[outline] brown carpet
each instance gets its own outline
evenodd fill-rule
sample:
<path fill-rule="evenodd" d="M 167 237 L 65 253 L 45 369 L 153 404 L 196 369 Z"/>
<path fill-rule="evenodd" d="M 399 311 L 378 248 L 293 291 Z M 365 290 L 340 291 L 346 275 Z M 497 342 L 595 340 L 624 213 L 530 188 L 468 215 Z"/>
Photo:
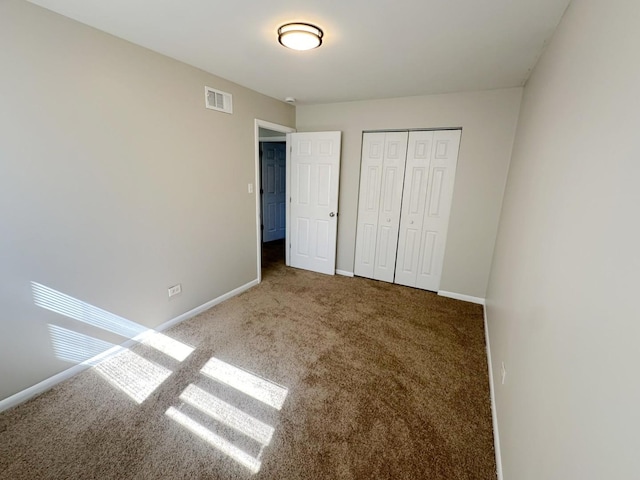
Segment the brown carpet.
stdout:
<path fill-rule="evenodd" d="M 418 290 L 360 278 L 331 277 L 284 267 L 278 257 L 283 245 L 275 243 L 266 253 L 264 279 L 259 286 L 163 333 L 196 349 L 182 362 L 146 345 L 137 345 L 132 352 L 173 372 L 140 405 L 93 367 L 23 405 L 0 414 L 0 479 L 496 479 L 486 361 L 481 307 Z M 141 369 L 126 356 L 118 368 Z"/>

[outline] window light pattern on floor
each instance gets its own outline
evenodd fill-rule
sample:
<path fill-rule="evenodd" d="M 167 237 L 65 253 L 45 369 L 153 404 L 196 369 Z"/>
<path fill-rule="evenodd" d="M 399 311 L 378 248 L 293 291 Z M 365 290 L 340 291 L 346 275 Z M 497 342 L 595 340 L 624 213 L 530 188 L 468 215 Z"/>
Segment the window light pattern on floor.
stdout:
<path fill-rule="evenodd" d="M 167 410 L 166 415 L 217 449 L 245 467 L 255 474 L 260 470 L 261 462 L 236 446 L 227 440 L 221 437 L 187 415 L 172 407 L 171 407 Z"/>
<path fill-rule="evenodd" d="M 194 385 L 189 385 L 180 396 L 181 400 L 191 405 L 212 418 L 255 440 L 263 445 L 268 445 L 274 432 L 274 428 L 264 423 L 241 410 Z"/>
<path fill-rule="evenodd" d="M 213 420 L 212 425 L 221 424 L 240 434 L 241 437 L 251 439 L 261 446 L 256 457 L 248 453 L 218 431 L 204 425 L 180 409 L 172 406 L 166 411 L 166 415 L 253 473 L 257 473 L 261 467 L 261 458 L 265 449 L 271 442 L 275 429 L 271 426 L 199 387 L 191 383 L 180 395 L 180 400 Z M 288 394 L 288 389 L 247 371 L 212 357 L 201 370 L 202 374 L 214 380 L 224 388 L 235 390 L 279 411 L 282 407 Z"/>
<path fill-rule="evenodd" d="M 108 382 L 122 391 L 139 404 L 140 404 L 168 378 L 172 372 L 168 369 L 144 358 L 129 350 L 125 350 L 99 363 L 94 369 L 108 381 Z"/>
<path fill-rule="evenodd" d="M 240 368 L 236 367 L 216 358 L 212 357 L 201 370 L 202 373 L 210 378 L 230 386 L 280 411 L 289 390 Z"/>
<path fill-rule="evenodd" d="M 139 404 L 143 402 L 154 391 L 171 375 L 172 371 L 125 348 L 54 324 L 48 324 L 49 332 L 54 352 L 58 359 L 76 364 L 93 365 L 100 375 Z M 31 282 L 34 301 L 35 305 L 85 324 L 122 336 L 133 341 L 145 344 L 182 363 L 195 349 L 170 337 L 38 283 Z"/>

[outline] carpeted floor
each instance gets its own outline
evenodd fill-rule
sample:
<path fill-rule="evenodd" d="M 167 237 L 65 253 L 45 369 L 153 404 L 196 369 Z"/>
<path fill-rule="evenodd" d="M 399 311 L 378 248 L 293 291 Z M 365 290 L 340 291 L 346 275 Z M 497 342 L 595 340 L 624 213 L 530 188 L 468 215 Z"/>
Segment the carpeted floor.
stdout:
<path fill-rule="evenodd" d="M 418 290 L 360 278 L 332 277 L 284 267 L 281 257 L 282 243 L 266 246 L 262 284 L 163 333 L 195 350 L 183 360 L 173 358 L 164 350 L 142 344 L 98 367 L 86 371 L 26 403 L 0 414 L 0 479 L 298 479 L 496 479 L 486 360 L 481 307 Z"/>

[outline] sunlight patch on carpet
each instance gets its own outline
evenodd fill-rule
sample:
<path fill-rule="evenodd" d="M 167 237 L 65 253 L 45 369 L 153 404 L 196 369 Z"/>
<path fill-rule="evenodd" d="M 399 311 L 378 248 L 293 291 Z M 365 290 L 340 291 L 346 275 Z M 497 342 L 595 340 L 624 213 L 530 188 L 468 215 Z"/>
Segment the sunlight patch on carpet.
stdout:
<path fill-rule="evenodd" d="M 193 384 L 189 384 L 178 398 L 183 402 L 180 408 L 171 407 L 165 412 L 168 416 L 255 474 L 260 470 L 262 456 L 266 447 L 271 443 L 275 429 L 241 409 L 219 398 L 215 395 Z M 240 368 L 236 367 L 212 356 L 200 371 L 205 376 L 215 380 L 227 389 L 243 393 L 276 410 L 281 409 L 288 393 L 288 389 Z M 206 426 L 180 410 L 183 406 L 189 408 L 194 408 L 198 413 L 207 416 L 201 418 Z M 241 447 L 250 447 L 245 441 L 254 442 L 259 451 L 253 456 Z"/>
<path fill-rule="evenodd" d="M 214 357 L 212 357 L 201 370 L 201 373 L 215 380 L 225 384 L 262 402 L 278 410 L 281 409 L 288 393 L 288 389 L 240 368 L 236 367 Z"/>
<path fill-rule="evenodd" d="M 274 428 L 196 386 L 191 383 L 180 396 L 180 399 L 216 420 L 253 439 L 265 446 L 269 444 L 274 432 Z"/>
<path fill-rule="evenodd" d="M 254 474 L 260 470 L 261 462 L 225 439 L 221 437 L 202 425 L 198 422 L 174 407 L 170 407 L 166 412 L 166 415 L 202 439 L 215 448 L 250 470 Z"/>
<path fill-rule="evenodd" d="M 116 387 L 125 393 L 137 403 L 140 404 L 168 378 L 172 372 L 168 369 L 144 358 L 128 350 L 124 351 L 105 360 L 95 367 L 95 370 L 107 380 L 112 385 Z"/>
<path fill-rule="evenodd" d="M 149 346 L 181 362 L 187 358 L 187 357 L 196 349 L 172 338 L 164 334 L 151 330 L 145 334 L 145 336 L 141 339 L 141 343 Z"/>

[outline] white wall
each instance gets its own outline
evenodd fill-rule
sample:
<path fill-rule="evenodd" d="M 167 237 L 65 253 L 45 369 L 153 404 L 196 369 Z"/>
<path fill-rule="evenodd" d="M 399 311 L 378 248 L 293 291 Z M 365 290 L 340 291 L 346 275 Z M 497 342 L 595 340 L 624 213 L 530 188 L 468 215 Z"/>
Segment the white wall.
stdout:
<path fill-rule="evenodd" d="M 487 299 L 494 377 L 499 379 L 500 363 L 506 362 L 507 384 L 495 386 L 504 475 L 505 480 L 588 480 L 640 478 L 640 380 L 640 307 L 637 298 L 640 281 L 640 67 L 640 47 L 640 3 L 636 0 L 574 0 L 526 87 L 505 197 Z"/>
<path fill-rule="evenodd" d="M 522 89 L 515 88 L 500 90 L 342 103 L 325 105 L 301 106 L 297 108 L 297 127 L 299 131 L 339 130 L 343 132 L 342 162 L 340 182 L 337 269 L 353 272 L 362 132 L 366 130 L 453 127 L 463 127 L 452 209 L 441 284 L 442 290 L 483 298 L 485 295 L 504 188 L 513 142 Z"/>
<path fill-rule="evenodd" d="M 54 355 L 47 324 L 53 324 L 118 344 L 125 339 L 35 306 L 29 282 L 34 281 L 151 328 L 256 278 L 255 196 L 247 194 L 247 184 L 254 181 L 254 118 L 294 126 L 295 112 L 293 107 L 57 15 L 21 0 L 2 0 L 0 7 L 0 210 L 0 400 L 71 366 Z M 205 84 L 234 94 L 233 116 L 203 108 Z M 184 293 L 168 301 L 167 287 L 180 282 Z"/>

